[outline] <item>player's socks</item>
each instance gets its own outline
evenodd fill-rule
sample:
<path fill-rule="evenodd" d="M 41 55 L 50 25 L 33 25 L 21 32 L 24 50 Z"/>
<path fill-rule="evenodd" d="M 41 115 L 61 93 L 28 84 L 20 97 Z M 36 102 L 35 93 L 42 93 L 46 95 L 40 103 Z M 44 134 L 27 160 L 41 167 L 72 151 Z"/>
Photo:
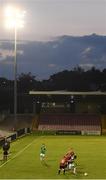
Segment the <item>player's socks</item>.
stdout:
<path fill-rule="evenodd" d="M 44 158 L 40 157 L 40 161 L 44 160 L 42 159 Z"/>
<path fill-rule="evenodd" d="M 76 174 L 76 168 L 74 168 L 73 173 Z"/>
<path fill-rule="evenodd" d="M 59 168 L 58 174 L 60 174 L 60 170 Z"/>

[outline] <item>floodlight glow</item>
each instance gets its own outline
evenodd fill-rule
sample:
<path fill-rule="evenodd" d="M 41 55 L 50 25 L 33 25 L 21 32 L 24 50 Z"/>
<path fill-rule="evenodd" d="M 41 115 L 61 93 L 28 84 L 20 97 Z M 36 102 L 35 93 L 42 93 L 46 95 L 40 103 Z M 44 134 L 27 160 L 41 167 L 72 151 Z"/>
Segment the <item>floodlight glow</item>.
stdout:
<path fill-rule="evenodd" d="M 11 28 L 23 28 L 24 26 L 24 19 L 26 11 L 25 13 L 25 11 L 21 11 L 20 9 L 12 7 L 11 8 L 10 6 L 5 9 L 5 14 L 6 22 L 5 23 L 6 27 Z"/>
<path fill-rule="evenodd" d="M 6 27 L 11 28 L 15 29 L 14 30 L 14 118 L 16 124 L 17 121 L 17 32 L 19 31 L 16 31 L 20 28 L 24 27 L 24 17 L 26 12 L 21 10 L 17 8 L 8 6 L 5 10 L 4 14 L 5 16 L 5 23 Z"/>

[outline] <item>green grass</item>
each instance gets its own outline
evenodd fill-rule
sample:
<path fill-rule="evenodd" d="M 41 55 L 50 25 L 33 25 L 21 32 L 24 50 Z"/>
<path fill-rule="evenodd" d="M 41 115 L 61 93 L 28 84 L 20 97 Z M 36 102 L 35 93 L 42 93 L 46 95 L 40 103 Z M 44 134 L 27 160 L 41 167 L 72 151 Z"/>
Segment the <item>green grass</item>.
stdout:
<path fill-rule="evenodd" d="M 39 136 L 32 134 L 31 134 L 16 141 L 12 143 L 11 144 L 11 154 L 8 159 L 7 163 L 5 164 L 4 165 L 2 161 L 0 161 L 0 178 L 3 179 L 106 179 L 106 137 L 104 136 L 49 136 Z M 59 164 L 59 162 L 63 156 L 70 148 L 72 146 L 77 155 L 77 171 L 78 171 L 77 175 L 74 175 L 70 172 L 66 172 L 65 176 L 64 174 L 57 175 Z M 46 164 L 42 164 L 39 159 L 39 157 L 40 147 L 42 143 L 45 143 L 47 147 L 46 160 Z M 0 150 L 0 159 L 2 159 L 2 150 Z M 84 172 L 88 172 L 88 176 L 84 176 Z"/>

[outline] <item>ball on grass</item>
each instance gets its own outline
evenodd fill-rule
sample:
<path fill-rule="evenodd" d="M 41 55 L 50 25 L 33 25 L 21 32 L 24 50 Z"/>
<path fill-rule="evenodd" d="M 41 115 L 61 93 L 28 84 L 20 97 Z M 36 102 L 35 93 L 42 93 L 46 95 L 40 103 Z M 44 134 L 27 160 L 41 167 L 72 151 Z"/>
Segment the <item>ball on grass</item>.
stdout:
<path fill-rule="evenodd" d="M 85 172 L 84 175 L 85 176 L 87 176 L 89 174 Z"/>

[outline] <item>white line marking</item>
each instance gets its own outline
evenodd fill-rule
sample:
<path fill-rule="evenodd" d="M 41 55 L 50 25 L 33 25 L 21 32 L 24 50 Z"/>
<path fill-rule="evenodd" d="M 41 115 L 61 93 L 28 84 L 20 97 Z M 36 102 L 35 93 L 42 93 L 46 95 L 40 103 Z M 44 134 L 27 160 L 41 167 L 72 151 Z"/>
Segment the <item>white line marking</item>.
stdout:
<path fill-rule="evenodd" d="M 0 164 L 0 169 L 2 167 L 9 162 L 14 159 L 18 156 L 30 146 L 36 141 L 38 140 L 36 139 L 34 140 L 29 144 L 26 146 L 24 146 L 26 147 L 21 150 L 14 156 L 10 159 L 6 161 L 6 162 L 1 165 Z M 41 138 L 43 137 L 45 136 L 41 136 Z"/>

